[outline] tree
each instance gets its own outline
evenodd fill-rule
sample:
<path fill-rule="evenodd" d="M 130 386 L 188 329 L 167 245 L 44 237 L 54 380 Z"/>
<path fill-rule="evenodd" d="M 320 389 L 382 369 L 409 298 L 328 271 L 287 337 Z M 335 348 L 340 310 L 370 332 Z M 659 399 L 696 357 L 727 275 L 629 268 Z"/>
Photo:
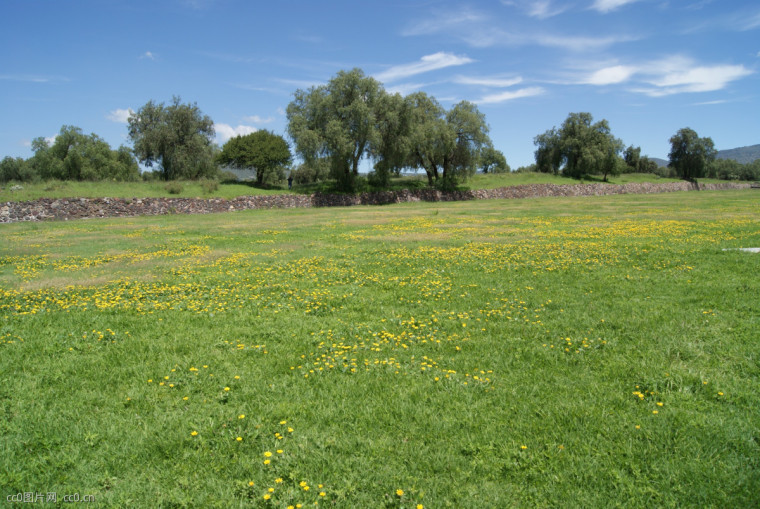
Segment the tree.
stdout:
<path fill-rule="evenodd" d="M 32 142 L 33 157 L 29 159 L 28 164 L 33 172 L 45 179 L 53 178 L 63 180 L 137 180 L 139 176 L 139 167 L 128 148 L 122 147 L 115 151 L 101 138 L 95 134 L 85 135 L 79 127 L 63 125 L 51 145 L 45 138 L 35 138 Z"/>
<path fill-rule="evenodd" d="M 475 173 L 483 149 L 492 146 L 484 116 L 473 103 L 462 101 L 446 112 L 434 98 L 428 96 L 422 91 L 409 96 L 411 115 L 410 141 L 408 151 L 409 166 L 422 168 L 426 171 L 430 186 L 437 184 L 444 187 L 453 187 L 466 178 Z"/>
<path fill-rule="evenodd" d="M 128 132 L 138 159 L 150 168 L 158 162 L 161 175 L 164 180 L 183 178 L 189 179 L 212 176 L 217 172 L 213 160 L 212 139 L 214 135 L 213 121 L 201 112 L 196 104 L 182 104 L 180 98 L 175 96 L 169 106 L 154 103 L 152 100 L 128 117 Z"/>
<path fill-rule="evenodd" d="M 17 181 L 22 181 L 24 182 L 34 180 L 36 176 L 31 166 L 27 164 L 25 160 L 19 157 L 15 158 L 7 156 L 0 162 L 0 182 Z"/>
<path fill-rule="evenodd" d="M 287 106 L 288 132 L 296 145 L 296 150 L 307 164 L 320 157 L 330 157 L 332 175 L 338 180 L 339 187 L 345 190 L 354 190 L 360 160 L 369 153 L 370 147 L 378 142 L 379 133 L 376 118 L 378 103 L 383 90 L 380 83 L 364 74 L 359 68 L 348 72 L 342 70 L 325 85 L 295 92 L 295 99 Z"/>
<path fill-rule="evenodd" d="M 703 177 L 706 169 L 710 163 L 716 159 L 717 151 L 711 138 L 700 138 L 696 132 L 689 128 L 681 128 L 674 136 L 670 138 L 671 148 L 668 167 L 675 169 L 679 177 L 689 181 L 693 181 L 697 178 Z"/>
<path fill-rule="evenodd" d="M 641 148 L 631 145 L 626 148 L 624 154 L 624 158 L 625 162 L 629 169 L 628 172 L 641 172 Z"/>
<path fill-rule="evenodd" d="M 492 145 L 488 145 L 482 150 L 479 166 L 483 173 L 506 173 L 510 171 L 510 168 L 503 153 L 495 149 Z"/>
<path fill-rule="evenodd" d="M 400 94 L 390 94 L 382 92 L 379 97 L 375 114 L 378 134 L 370 148 L 370 152 L 375 162 L 372 178 L 373 183 L 381 187 L 386 187 L 392 174 L 398 175 L 408 162 L 408 153 L 410 140 L 411 116 L 409 105 Z"/>
<path fill-rule="evenodd" d="M 563 159 L 560 134 L 555 127 L 543 133 L 538 135 L 534 138 L 534 144 L 538 147 L 535 152 L 536 168 L 538 172 L 547 173 L 551 173 L 555 175 L 559 174 Z"/>
<path fill-rule="evenodd" d="M 227 141 L 218 155 L 217 160 L 220 164 L 224 164 L 239 168 L 254 169 L 256 173 L 256 181 L 258 185 L 262 185 L 281 180 L 285 177 L 284 167 L 290 163 L 292 156 L 287 142 L 283 137 L 265 130 L 260 130 L 247 135 L 234 137 Z"/>
<path fill-rule="evenodd" d="M 536 152 L 536 163 L 540 171 L 557 173 L 561 167 L 563 175 L 579 178 L 585 174 L 601 174 L 606 182 L 608 175 L 616 174 L 620 171 L 619 158 L 623 145 L 620 140 L 611 135 L 608 123 L 604 119 L 594 124 L 591 113 L 570 113 L 559 130 L 554 128 L 533 139 L 538 148 Z"/>

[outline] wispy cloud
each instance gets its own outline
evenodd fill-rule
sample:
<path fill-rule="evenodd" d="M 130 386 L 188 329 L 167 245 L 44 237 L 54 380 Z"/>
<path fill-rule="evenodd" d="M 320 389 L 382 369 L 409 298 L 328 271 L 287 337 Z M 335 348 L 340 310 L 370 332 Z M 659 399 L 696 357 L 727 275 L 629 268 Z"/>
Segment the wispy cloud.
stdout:
<path fill-rule="evenodd" d="M 126 124 L 128 121 L 129 116 L 135 112 L 130 108 L 128 109 L 119 109 L 113 110 L 105 117 L 114 122 Z"/>
<path fill-rule="evenodd" d="M 555 32 L 550 33 L 534 30 L 529 30 L 522 26 L 511 28 L 502 24 L 494 24 L 494 17 L 467 8 L 458 10 L 433 13 L 430 18 L 407 28 L 402 34 L 408 36 L 431 35 L 442 33 L 459 39 L 472 47 L 481 48 L 500 46 L 513 47 L 535 45 L 576 51 L 599 50 L 623 42 L 638 40 L 641 36 L 633 36 L 625 34 L 590 36 L 567 35 Z"/>
<path fill-rule="evenodd" d="M 491 77 L 465 76 L 459 75 L 452 80 L 454 83 L 468 85 L 504 88 L 512 86 L 521 83 L 524 79 L 521 77 Z"/>
<path fill-rule="evenodd" d="M 755 29 L 760 27 L 760 11 L 756 11 L 753 15 L 746 16 L 739 24 L 739 29 L 742 31 L 746 31 Z"/>
<path fill-rule="evenodd" d="M 215 123 L 214 126 L 217 141 L 220 145 L 225 143 L 228 140 L 236 136 L 243 136 L 257 131 L 256 127 L 245 125 L 239 125 L 235 127 L 228 124 L 220 123 Z"/>
<path fill-rule="evenodd" d="M 470 63 L 475 61 L 466 56 L 459 56 L 451 53 L 441 52 L 423 56 L 420 61 L 411 63 L 394 66 L 382 72 L 375 74 L 375 78 L 381 82 L 391 82 L 424 73 L 453 66 L 458 66 Z"/>
<path fill-rule="evenodd" d="M 491 104 L 500 103 L 521 98 L 541 95 L 545 93 L 545 89 L 541 87 L 529 87 L 513 91 L 507 91 L 499 93 L 491 94 L 485 96 L 480 99 L 475 101 L 478 104 Z"/>
<path fill-rule="evenodd" d="M 660 97 L 683 93 L 707 92 L 720 90 L 732 83 L 755 72 L 741 65 L 730 65 L 726 64 L 708 65 L 698 63 L 692 59 L 682 56 L 672 56 L 667 58 L 634 65 L 613 65 L 600 68 L 581 76 L 576 83 L 602 86 L 620 84 L 629 82 L 638 83 L 629 90 L 653 97 Z"/>
<path fill-rule="evenodd" d="M 138 57 L 142 60 L 142 59 L 146 59 L 154 61 L 156 60 L 156 56 L 153 52 L 149 51 L 147 51 L 142 54 Z"/>
<path fill-rule="evenodd" d="M 529 16 L 544 19 L 558 15 L 566 11 L 570 8 L 570 5 L 564 5 L 558 6 L 551 1 L 553 0 L 502 0 L 502 4 L 509 6 L 515 6 L 523 10 Z"/>
<path fill-rule="evenodd" d="M 640 0 L 595 0 L 591 8 L 598 11 L 602 13 L 607 13 L 626 5 Z"/>
<path fill-rule="evenodd" d="M 57 76 L 33 75 L 27 74 L 0 74 L 0 80 L 25 82 L 36 83 L 63 82 L 71 81 L 67 77 Z"/>
<path fill-rule="evenodd" d="M 728 100 L 713 100 L 715 101 L 710 101 L 694 103 L 695 106 L 711 105 L 715 105 L 722 104 L 729 102 Z"/>
<path fill-rule="evenodd" d="M 274 118 L 270 116 L 270 117 L 263 118 L 263 117 L 257 115 L 253 115 L 251 116 L 247 116 L 243 118 L 243 121 L 250 122 L 256 124 L 265 124 L 270 123 L 274 121 Z"/>

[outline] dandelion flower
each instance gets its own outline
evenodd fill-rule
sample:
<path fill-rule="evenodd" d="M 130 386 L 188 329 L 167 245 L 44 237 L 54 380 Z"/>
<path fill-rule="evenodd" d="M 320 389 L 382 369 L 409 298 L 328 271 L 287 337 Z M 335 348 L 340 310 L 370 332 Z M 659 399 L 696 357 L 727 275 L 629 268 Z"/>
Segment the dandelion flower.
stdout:
<path fill-rule="evenodd" d="M 657 402 L 656 405 L 662 407 L 663 405 L 663 403 L 661 402 Z"/>
<path fill-rule="evenodd" d="M 525 445 L 521 445 L 521 449 L 524 450 L 528 449 L 527 448 L 527 446 Z"/>
<path fill-rule="evenodd" d="M 245 417 L 245 415 L 243 414 L 241 414 L 237 417 L 240 419 L 244 419 Z"/>
<path fill-rule="evenodd" d="M 270 451 L 266 451 L 265 453 L 264 451 L 264 456 L 268 458 L 272 456 L 272 453 Z"/>
<path fill-rule="evenodd" d="M 327 494 L 323 491 L 319 493 L 320 498 L 321 497 L 325 497 L 326 495 Z"/>
<path fill-rule="evenodd" d="M 283 479 L 281 478 L 277 478 L 276 480 L 275 478 L 275 483 L 277 483 L 278 484 L 283 482 Z"/>
<path fill-rule="evenodd" d="M 198 432 L 196 431 L 192 431 L 191 433 L 191 437 L 192 436 L 194 437 L 198 435 Z"/>
<path fill-rule="evenodd" d="M 230 388 L 228 387 L 224 387 L 224 391 L 230 391 Z"/>
<path fill-rule="evenodd" d="M 262 462 L 266 465 L 269 465 L 271 462 L 271 460 L 267 459 Z"/>
<path fill-rule="evenodd" d="M 396 491 L 396 495 L 400 497 L 404 495 L 404 491 L 401 489 L 397 489 Z"/>
<path fill-rule="evenodd" d="M 243 438 L 239 436 L 235 439 L 239 442 L 240 442 L 244 439 Z"/>
<path fill-rule="evenodd" d="M 269 500 L 271 499 L 271 495 L 268 493 L 264 495 L 263 494 L 263 499 L 268 501 Z"/>
<path fill-rule="evenodd" d="M 252 481 L 251 481 L 247 484 L 252 487 L 252 485 L 253 487 L 255 483 Z"/>

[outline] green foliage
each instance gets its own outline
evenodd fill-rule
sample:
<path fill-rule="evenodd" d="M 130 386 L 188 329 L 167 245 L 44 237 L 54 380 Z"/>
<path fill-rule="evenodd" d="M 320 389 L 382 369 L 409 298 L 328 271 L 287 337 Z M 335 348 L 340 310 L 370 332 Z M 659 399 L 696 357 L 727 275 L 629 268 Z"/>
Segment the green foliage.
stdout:
<path fill-rule="evenodd" d="M 483 173 L 507 173 L 511 171 L 509 166 L 503 153 L 497 150 L 489 143 L 481 152 L 479 166 Z"/>
<path fill-rule="evenodd" d="M 642 167 L 641 158 L 641 148 L 631 145 L 625 149 L 624 154 L 624 160 L 627 166 L 626 173 L 637 173 L 641 172 L 641 165 Z"/>
<path fill-rule="evenodd" d="M 760 180 L 760 160 L 756 160 L 751 163 L 743 164 L 731 159 L 716 159 L 708 166 L 706 176 L 723 180 L 740 180 L 749 181 Z"/>
<path fill-rule="evenodd" d="M 344 190 L 354 190 L 360 160 L 369 153 L 371 145 L 377 142 L 379 135 L 376 118 L 380 97 L 383 92 L 380 84 L 371 77 L 366 77 L 359 68 L 348 72 L 342 70 L 325 85 L 295 92 L 295 99 L 287 106 L 288 133 L 296 144 L 296 151 L 308 165 L 320 157 L 329 157 L 332 175 Z"/>
<path fill-rule="evenodd" d="M 243 136 L 239 136 L 232 138 L 226 142 L 221 151 L 216 157 L 219 164 L 231 166 L 235 168 L 252 169 L 256 171 L 256 181 L 258 185 L 270 184 L 280 181 L 285 178 L 285 168 L 290 162 L 292 157 L 287 141 L 281 136 L 265 130 L 259 130 L 253 133 Z"/>
<path fill-rule="evenodd" d="M 696 132 L 689 128 L 681 128 L 674 136 L 670 138 L 671 148 L 669 155 L 669 167 L 674 169 L 679 177 L 688 180 L 693 181 L 694 179 L 704 177 L 708 167 L 715 159 L 717 152 L 711 137 L 700 138 Z"/>
<path fill-rule="evenodd" d="M 169 106 L 155 103 L 151 100 L 128 118 L 128 134 L 134 145 L 134 152 L 140 161 L 150 168 L 157 164 L 163 180 L 184 179 L 192 179 L 204 177 L 214 177 L 217 171 L 213 158 L 213 150 L 212 139 L 214 135 L 213 121 L 201 112 L 196 104 L 182 104 L 180 98 L 175 96 Z"/>
<path fill-rule="evenodd" d="M 346 191 L 355 190 L 359 162 L 364 156 L 375 160 L 372 181 L 379 186 L 387 186 L 391 175 L 398 175 L 404 167 L 425 169 L 431 186 L 440 179 L 447 180 L 454 186 L 475 172 L 484 149 L 491 145 L 484 116 L 474 104 L 464 101 L 445 111 L 435 99 L 420 91 L 404 98 L 397 94 L 387 94 L 378 82 L 364 75 L 360 69 L 349 71 L 340 71 L 327 85 L 296 91 L 295 98 L 288 107 L 288 132 L 295 142 L 297 152 L 309 166 L 324 158 L 329 160 L 331 177 L 336 179 L 339 188 Z M 502 168 L 499 161 L 494 167 Z"/>
<path fill-rule="evenodd" d="M 14 158 L 7 155 L 0 163 L 0 182 L 7 182 L 11 181 L 28 182 L 32 181 L 38 178 L 33 166 L 29 164 L 22 158 Z"/>
<path fill-rule="evenodd" d="M 418 92 L 406 97 L 411 109 L 411 131 L 409 135 L 408 166 L 415 168 L 423 168 L 427 174 L 429 185 L 441 188 L 452 188 L 475 173 L 483 150 L 492 146 L 484 116 L 473 103 L 462 101 L 446 112 L 436 99 L 423 92 Z M 447 182 L 441 184 L 439 180 Z"/>
<path fill-rule="evenodd" d="M 183 187 L 181 183 L 176 181 L 172 181 L 174 182 L 169 182 L 164 185 L 164 189 L 170 194 L 181 194 L 183 191 Z"/>
<path fill-rule="evenodd" d="M 215 192 L 219 189 L 219 181 L 216 179 L 201 179 L 200 183 L 203 190 L 204 194 L 211 194 Z"/>
<path fill-rule="evenodd" d="M 106 141 L 95 134 L 84 135 L 80 128 L 73 126 L 63 126 L 51 146 L 42 136 L 33 140 L 32 147 L 34 154 L 26 163 L 28 172 L 43 179 L 74 180 L 84 180 L 93 181 L 104 180 L 133 181 L 139 178 L 139 168 L 130 150 L 123 146 L 116 150 L 112 150 Z"/>
<path fill-rule="evenodd" d="M 622 142 L 611 135 L 608 122 L 604 119 L 594 124 L 591 113 L 570 113 L 559 130 L 554 128 L 533 138 L 537 148 L 535 155 L 539 171 L 557 174 L 562 167 L 562 174 L 574 178 L 579 178 L 585 175 L 602 175 L 606 182 L 608 175 L 618 174 L 622 169 L 619 163 L 619 154 L 623 147 Z"/>

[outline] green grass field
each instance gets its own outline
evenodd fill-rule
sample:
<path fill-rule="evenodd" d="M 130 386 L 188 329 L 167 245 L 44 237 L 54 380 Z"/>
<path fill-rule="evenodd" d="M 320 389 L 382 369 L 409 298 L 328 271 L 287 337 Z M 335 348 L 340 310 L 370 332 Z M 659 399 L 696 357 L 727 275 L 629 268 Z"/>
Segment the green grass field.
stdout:
<path fill-rule="evenodd" d="M 74 198 L 79 197 L 94 198 L 101 197 L 124 198 L 164 197 L 201 198 L 232 198 L 249 195 L 294 193 L 333 192 L 334 184 L 328 183 L 294 185 L 292 191 L 288 191 L 286 182 L 268 189 L 258 188 L 243 182 L 220 182 L 215 190 L 204 189 L 202 181 L 180 181 L 181 192 L 173 194 L 168 191 L 165 182 L 160 181 L 138 182 L 104 182 L 49 181 L 51 182 L 22 183 L 23 190 L 11 190 L 15 183 L 8 183 L 0 188 L 0 202 L 32 200 L 42 198 Z M 491 189 L 508 186 L 528 184 L 543 184 L 548 183 L 560 185 L 595 182 L 601 181 L 601 178 L 578 180 L 542 173 L 510 173 L 506 174 L 477 174 L 465 183 L 464 187 L 470 189 Z M 633 182 L 677 182 L 677 179 L 660 178 L 652 174 L 625 174 L 609 178 L 610 184 L 623 184 Z M 389 189 L 419 188 L 427 186 L 427 178 L 422 174 L 392 179 Z M 701 179 L 700 182 L 721 182 L 713 179 Z"/>
<path fill-rule="evenodd" d="M 760 255 L 725 248 L 760 247 L 760 198 L 755 190 L 599 197 L 408 204 L 378 207 L 249 211 L 236 213 L 0 225 L 0 483 L 2 500 L 17 493 L 93 496 L 97 506 L 112 507 L 680 507 L 756 507 L 760 500 Z"/>

